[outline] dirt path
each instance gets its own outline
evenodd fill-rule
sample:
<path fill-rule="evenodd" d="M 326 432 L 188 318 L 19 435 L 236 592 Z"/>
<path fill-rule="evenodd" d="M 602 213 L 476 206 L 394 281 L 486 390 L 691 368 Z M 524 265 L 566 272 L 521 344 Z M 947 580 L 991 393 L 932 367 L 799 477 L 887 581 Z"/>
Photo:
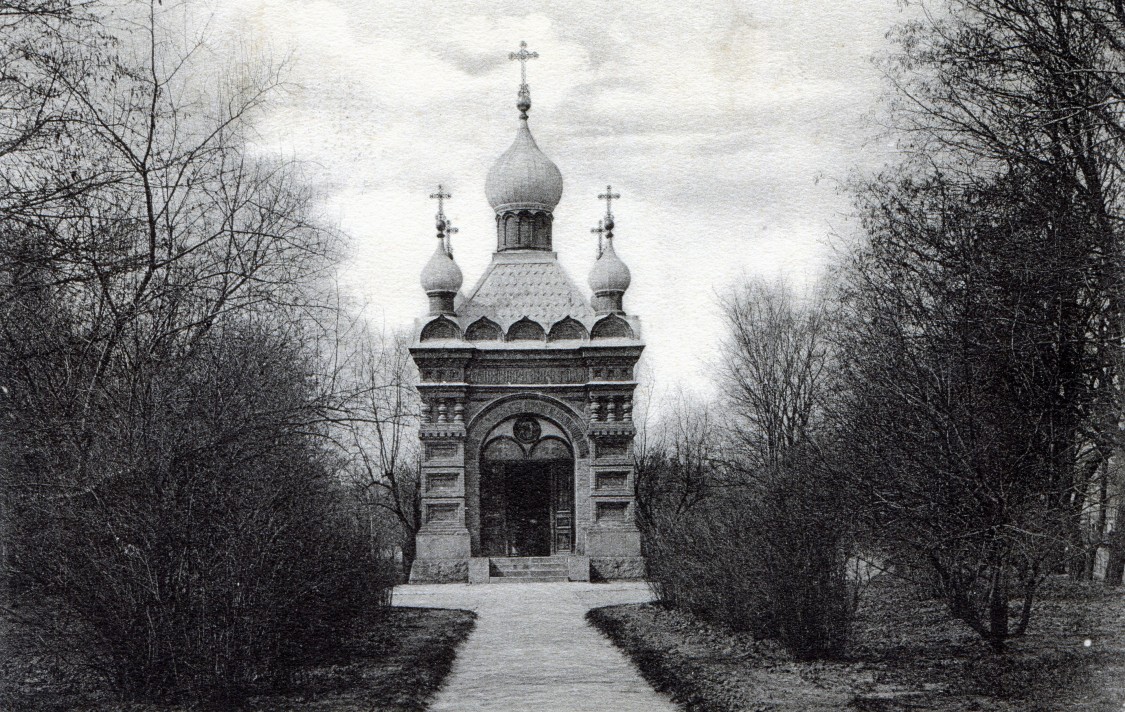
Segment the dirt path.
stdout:
<path fill-rule="evenodd" d="M 594 607 L 652 600 L 647 584 L 523 583 L 468 586 L 458 584 L 401 586 L 395 590 L 394 605 L 471 609 L 479 615 L 475 630 L 459 650 L 457 660 L 442 690 L 428 709 L 434 712 L 518 711 L 563 712 L 572 710 L 618 712 L 673 712 L 678 709 L 667 696 L 656 693 L 640 676 L 623 654 L 584 620 L 585 612 Z"/>

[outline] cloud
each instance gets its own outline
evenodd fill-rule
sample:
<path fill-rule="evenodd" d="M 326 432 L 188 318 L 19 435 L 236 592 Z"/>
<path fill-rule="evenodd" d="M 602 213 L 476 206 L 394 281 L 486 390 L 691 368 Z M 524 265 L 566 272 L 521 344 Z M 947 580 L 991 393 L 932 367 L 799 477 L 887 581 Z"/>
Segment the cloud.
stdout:
<path fill-rule="evenodd" d="M 506 65 L 507 60 L 496 52 L 476 51 L 468 51 L 456 45 L 451 44 L 447 45 L 439 45 L 434 52 L 440 57 L 453 65 L 469 76 L 480 76 L 486 74 Z"/>
<path fill-rule="evenodd" d="M 595 197 L 608 181 L 620 190 L 619 250 L 635 276 L 626 304 L 645 320 L 649 356 L 660 379 L 701 381 L 707 360 L 723 330 L 714 307 L 714 290 L 746 273 L 789 273 L 798 280 L 819 274 L 826 258 L 825 237 L 850 209 L 829 178 L 844 178 L 854 167 L 875 167 L 884 159 L 867 119 L 883 81 L 868 59 L 885 46 L 885 33 L 901 16 L 897 0 L 713 0 L 607 4 L 602 0 L 569 0 L 565 3 L 408 0 L 234 0 L 222 10 L 265 41 L 293 52 L 296 90 L 277 105 L 260 127 L 262 150 L 279 150 L 313 162 L 334 214 L 354 240 L 353 258 L 345 273 L 351 287 L 366 296 L 391 324 L 408 324 L 425 308 L 416 275 L 432 250 L 430 191 L 440 181 L 455 194 L 447 207 L 461 228 L 454 247 L 468 284 L 476 279 L 494 249 L 493 218 L 483 196 L 484 173 L 515 136 L 518 68 L 507 56 L 524 39 L 541 57 L 528 65 L 535 139 L 562 169 L 567 189 L 556 215 L 556 250 L 581 285 L 594 257 L 589 231 L 603 208 Z M 694 326 L 692 339 L 681 338 L 684 319 Z"/>

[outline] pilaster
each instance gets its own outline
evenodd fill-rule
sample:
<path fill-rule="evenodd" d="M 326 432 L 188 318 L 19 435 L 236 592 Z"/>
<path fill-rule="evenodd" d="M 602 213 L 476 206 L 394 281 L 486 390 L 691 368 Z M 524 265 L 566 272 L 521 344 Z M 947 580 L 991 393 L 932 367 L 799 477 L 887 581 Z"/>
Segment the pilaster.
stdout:
<path fill-rule="evenodd" d="M 465 410 L 467 386 L 464 380 L 465 350 L 457 349 L 416 358 L 423 381 L 417 386 L 422 399 L 419 435 L 422 451 L 421 476 L 421 524 L 416 537 L 416 560 L 411 572 L 411 582 L 468 581 L 468 560 L 471 554 L 470 534 L 466 525 L 465 470 Z"/>

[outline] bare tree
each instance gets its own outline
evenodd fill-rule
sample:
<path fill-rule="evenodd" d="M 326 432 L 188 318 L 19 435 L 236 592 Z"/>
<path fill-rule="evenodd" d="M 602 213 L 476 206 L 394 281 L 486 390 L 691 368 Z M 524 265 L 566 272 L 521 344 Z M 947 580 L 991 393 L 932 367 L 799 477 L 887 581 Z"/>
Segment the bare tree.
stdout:
<path fill-rule="evenodd" d="M 415 535 L 420 527 L 420 454 L 416 443 L 420 412 L 420 400 L 415 387 L 417 376 L 409 350 L 409 336 L 401 334 L 361 339 L 350 376 L 352 393 L 339 423 L 341 432 L 337 437 L 348 461 L 349 478 L 365 493 L 364 501 L 376 510 L 389 513 L 399 528 L 397 540 L 403 551 L 406 571 L 413 560 Z"/>
<path fill-rule="evenodd" d="M 661 402 L 659 422 L 647 423 L 643 450 L 639 451 L 636 460 L 635 488 L 637 497 L 637 517 L 642 526 L 651 525 L 656 517 L 676 519 L 693 515 L 698 504 L 720 485 L 721 441 L 710 404 L 679 389 Z"/>
<path fill-rule="evenodd" d="M 339 309 L 331 285 L 339 235 L 316 220 L 315 198 L 295 167 L 252 154 L 247 141 L 253 117 L 279 85 L 280 69 L 267 63 L 232 61 L 202 34 L 188 41 L 195 18 L 190 7 L 150 2 L 93 15 L 98 32 L 69 38 L 61 52 L 31 52 L 19 59 L 44 93 L 51 119 L 0 152 L 0 449 L 0 468 L 16 534 L 8 558 L 20 594 L 48 608 L 55 605 L 80 623 L 86 645 L 79 648 L 125 699 L 237 694 L 283 681 L 298 655 L 335 640 L 339 623 L 373 600 L 382 582 L 339 492 L 338 463 L 324 444 L 339 401 L 332 365 L 322 360 L 325 335 Z"/>
<path fill-rule="evenodd" d="M 1053 337 L 1056 406 L 1051 416 L 1054 439 L 1051 448 L 1057 476 L 1070 479 L 1072 487 L 1062 495 L 1071 512 L 1069 572 L 1076 576 L 1088 575 L 1102 534 L 1085 532 L 1079 523 L 1084 494 L 1099 491 L 1089 479 L 1104 476 L 1108 459 L 1121 448 L 1121 372 L 1125 306 L 1122 238 L 1121 154 L 1125 128 L 1120 97 L 1125 89 L 1125 27 L 1120 4 L 1106 0 L 952 0 L 935 4 L 921 21 L 902 27 L 897 34 L 900 49 L 887 65 L 894 82 L 891 122 L 911 160 L 908 168 L 920 183 L 935 175 L 949 185 L 986 191 L 1004 181 L 1021 180 L 1026 200 L 1039 206 L 1040 225 L 1054 239 L 1052 290 L 1055 330 Z"/>
<path fill-rule="evenodd" d="M 802 659 L 831 657 L 842 653 L 855 601 L 845 572 L 851 545 L 846 494 L 826 468 L 822 433 L 818 432 L 827 392 L 829 353 L 825 315 L 820 302 L 799 303 L 784 284 L 747 281 L 722 305 L 728 328 L 718 385 L 721 395 L 717 402 L 685 408 L 686 400 L 666 408 L 658 439 L 639 485 L 638 502 L 645 533 L 650 578 L 662 600 L 734 627 L 777 639 Z"/>
<path fill-rule="evenodd" d="M 918 572 L 931 571 L 950 610 L 999 651 L 1010 636 L 1022 634 L 1028 624 L 1037 583 L 1060 561 L 1073 526 L 1071 469 L 1058 467 L 1058 430 L 1071 424 L 1066 402 L 1060 403 L 1056 293 L 1072 283 L 1066 255 L 1059 255 L 1043 212 L 1051 210 L 1022 193 L 1023 181 L 1003 182 L 989 189 L 964 189 L 937 181 L 920 185 L 905 179 L 902 183 L 873 185 L 866 209 L 867 242 L 856 250 L 841 280 L 842 324 L 838 335 L 844 385 L 841 441 L 850 453 L 851 482 L 866 501 L 874 536 Z M 1010 600 L 1022 602 L 1017 624 L 1010 624 Z"/>
<path fill-rule="evenodd" d="M 729 334 L 722 344 L 721 379 L 724 397 L 734 418 L 732 436 L 739 445 L 738 454 L 749 468 L 779 468 L 791 451 L 810 440 L 816 419 L 823 410 L 829 362 L 827 321 L 823 303 L 814 297 L 808 304 L 797 304 L 792 288 L 780 280 L 770 283 L 759 280 L 746 280 L 721 305 Z"/>
<path fill-rule="evenodd" d="M 66 112 L 65 91 L 60 87 L 58 72 L 66 66 L 64 56 L 73 55 L 83 33 L 91 39 L 102 34 L 96 13 L 91 12 L 90 3 L 67 0 L 18 0 L 0 2 L 0 132 L 0 156 L 38 152 L 52 144 L 63 128 L 62 118 Z M 9 191 L 27 188 L 4 174 L 0 179 Z M 58 176 L 62 184 L 68 182 L 64 176 Z M 48 63 L 41 59 L 48 56 L 54 59 Z"/>

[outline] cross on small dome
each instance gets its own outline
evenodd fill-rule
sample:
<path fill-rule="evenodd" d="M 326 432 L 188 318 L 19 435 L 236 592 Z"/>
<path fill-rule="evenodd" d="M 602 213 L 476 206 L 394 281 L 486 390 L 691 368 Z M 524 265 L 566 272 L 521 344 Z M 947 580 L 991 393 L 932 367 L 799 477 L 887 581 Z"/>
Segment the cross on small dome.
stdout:
<path fill-rule="evenodd" d="M 622 313 L 621 297 L 631 284 L 631 275 L 629 269 L 616 254 L 613 245 L 613 233 L 614 223 L 612 211 L 612 201 L 621 198 L 620 193 L 614 193 L 611 186 L 607 185 L 606 192 L 599 195 L 597 199 L 606 201 L 606 216 L 592 232 L 599 234 L 598 257 L 589 277 L 589 283 L 594 293 L 596 309 L 600 313 Z"/>
<path fill-rule="evenodd" d="M 439 183 L 437 193 L 432 193 L 429 197 L 438 201 L 438 210 L 435 216 L 438 242 L 437 248 L 423 269 L 421 275 L 421 283 L 424 290 L 431 299 L 431 313 L 453 313 L 453 297 L 461 288 L 463 281 L 462 272 L 453 259 L 449 243 L 449 235 L 458 231 L 450 223 L 444 213 L 444 201 L 452 197 Z"/>
<path fill-rule="evenodd" d="M 604 226 L 604 221 L 599 219 L 597 227 L 591 229 L 591 233 L 598 235 L 597 253 L 597 257 L 600 258 L 603 251 L 603 235 L 607 232 Z"/>
<path fill-rule="evenodd" d="M 621 198 L 620 193 L 613 193 L 611 185 L 607 185 L 605 193 L 599 194 L 598 199 L 606 201 L 606 215 L 604 219 L 604 227 L 606 232 L 606 236 L 609 240 L 613 237 L 614 221 L 612 210 L 612 201 Z"/>

